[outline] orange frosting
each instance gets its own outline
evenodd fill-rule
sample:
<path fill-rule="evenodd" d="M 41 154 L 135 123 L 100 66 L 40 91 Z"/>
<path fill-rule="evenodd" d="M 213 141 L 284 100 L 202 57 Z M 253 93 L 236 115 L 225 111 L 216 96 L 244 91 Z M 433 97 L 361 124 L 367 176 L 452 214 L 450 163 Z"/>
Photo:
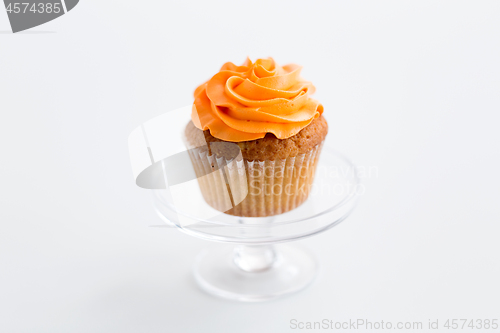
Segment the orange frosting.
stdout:
<path fill-rule="evenodd" d="M 219 139 L 232 142 L 248 141 L 262 138 L 268 133 L 273 133 L 278 139 L 286 139 L 296 134 L 313 120 L 321 115 L 324 107 L 317 101 L 309 97 L 315 90 L 314 86 L 300 77 L 301 66 L 290 64 L 282 67 L 277 65 L 272 58 L 259 59 L 253 64 L 248 57 L 242 66 L 237 66 L 230 62 L 223 65 L 219 72 L 208 81 L 197 88 L 194 93 L 195 100 L 191 117 L 196 127 L 202 130 L 210 130 L 211 135 Z"/>

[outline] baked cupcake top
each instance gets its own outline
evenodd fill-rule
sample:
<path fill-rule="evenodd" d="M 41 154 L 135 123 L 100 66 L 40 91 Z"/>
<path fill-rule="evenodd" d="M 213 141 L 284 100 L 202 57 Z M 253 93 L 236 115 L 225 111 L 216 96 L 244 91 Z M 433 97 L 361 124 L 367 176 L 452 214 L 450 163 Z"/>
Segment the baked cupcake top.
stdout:
<path fill-rule="evenodd" d="M 272 58 L 259 59 L 254 62 L 247 58 L 243 65 L 237 66 L 230 62 L 223 65 L 219 72 L 196 89 L 194 95 L 195 99 L 191 117 L 195 126 L 202 130 L 209 130 L 211 136 L 218 139 L 231 142 L 238 142 L 254 140 L 264 138 L 267 133 L 271 133 L 278 139 L 285 139 L 294 136 L 322 114 L 323 106 L 309 96 L 314 93 L 315 88 L 310 82 L 303 80 L 300 76 L 301 66 L 293 64 L 282 66 L 277 65 Z"/>
<path fill-rule="evenodd" d="M 233 158 L 241 152 L 244 159 L 251 160 L 266 160 L 285 159 L 289 157 L 294 157 L 300 154 L 304 154 L 308 152 L 324 140 L 328 132 L 328 125 L 324 117 L 322 116 L 315 119 L 307 126 L 298 133 L 291 137 L 286 139 L 278 139 L 272 134 L 268 133 L 262 138 L 255 140 L 233 143 L 213 137 L 208 130 L 202 131 L 195 127 L 191 120 L 185 128 L 185 136 L 189 143 L 196 147 L 202 147 L 206 146 L 209 154 L 229 159 Z M 212 145 L 212 143 L 222 142 L 226 144 L 220 145 Z"/>

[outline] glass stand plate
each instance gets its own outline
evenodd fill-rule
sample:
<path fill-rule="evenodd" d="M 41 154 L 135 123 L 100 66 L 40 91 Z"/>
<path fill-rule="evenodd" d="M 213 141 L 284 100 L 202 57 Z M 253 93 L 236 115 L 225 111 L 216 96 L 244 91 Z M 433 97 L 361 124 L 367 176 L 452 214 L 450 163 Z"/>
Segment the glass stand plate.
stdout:
<path fill-rule="evenodd" d="M 197 201 L 201 207 L 193 207 L 188 211 L 177 209 L 168 190 L 153 190 L 156 212 L 168 224 L 176 227 L 182 232 L 202 239 L 233 244 L 233 249 L 207 250 L 198 257 L 194 266 L 194 275 L 197 282 L 202 289 L 216 296 L 239 301 L 263 301 L 295 292 L 310 284 L 318 272 L 318 264 L 312 255 L 303 249 L 279 244 L 312 236 L 327 230 L 345 220 L 355 207 L 359 196 L 363 192 L 356 167 L 341 154 L 326 146 L 323 150 L 318 163 L 314 184 L 307 200 L 299 207 L 286 213 L 270 217 L 256 218 L 244 218 L 213 211 L 209 218 L 206 217 L 211 208 L 202 201 Z M 203 211 L 205 215 L 198 215 L 197 211 Z"/>

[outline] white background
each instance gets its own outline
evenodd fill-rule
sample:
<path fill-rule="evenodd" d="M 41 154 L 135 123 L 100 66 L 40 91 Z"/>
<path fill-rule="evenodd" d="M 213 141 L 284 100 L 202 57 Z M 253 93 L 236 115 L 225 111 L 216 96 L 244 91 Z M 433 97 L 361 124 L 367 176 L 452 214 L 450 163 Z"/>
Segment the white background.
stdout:
<path fill-rule="evenodd" d="M 447 318 L 500 319 L 500 183 L 499 179 L 500 69 L 500 1 L 336 1 L 332 2 L 252 1 L 240 2 L 102 1 L 82 0 L 70 13 L 54 21 L 19 34 L 11 34 L 6 12 L 0 9 L 0 185 L 0 332 L 291 332 L 290 319 L 302 321 L 365 319 L 376 321 L 417 321 L 440 320 L 441 326 Z M 173 229 L 148 227 L 162 223 L 153 212 L 149 192 L 135 187 L 128 156 L 127 137 L 131 130 L 144 121 L 165 112 L 192 103 L 192 90 L 219 70 L 224 61 L 242 63 L 247 55 L 252 58 L 272 56 L 280 65 L 292 62 L 304 65 L 303 76 L 315 84 L 329 124 L 328 144 L 350 156 L 359 166 L 376 166 L 379 174 L 363 180 L 367 190 L 353 216 L 330 231 L 302 242 L 320 257 L 323 271 L 313 285 L 296 295 L 266 303 L 242 304 L 213 298 L 198 290 L 189 272 L 195 255 L 210 243 L 180 233 Z"/>

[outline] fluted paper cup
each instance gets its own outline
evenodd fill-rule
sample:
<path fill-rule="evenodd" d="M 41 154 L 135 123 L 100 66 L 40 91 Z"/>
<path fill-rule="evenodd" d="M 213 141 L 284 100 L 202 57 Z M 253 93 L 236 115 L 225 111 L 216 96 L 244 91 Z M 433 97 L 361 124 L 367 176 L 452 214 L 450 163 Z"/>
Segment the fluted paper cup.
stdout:
<path fill-rule="evenodd" d="M 275 215 L 287 212 L 299 206 L 307 199 L 313 183 L 316 168 L 323 143 L 323 141 L 306 153 L 284 159 L 266 160 L 248 160 L 242 157 L 241 151 L 237 154 L 233 154 L 232 158 L 220 157 L 215 154 L 211 154 L 207 146 L 194 147 L 187 143 L 190 156 L 198 181 L 201 192 L 208 205 L 219 211 L 236 216 L 247 217 L 263 217 Z M 239 151 L 238 145 L 233 144 Z"/>

